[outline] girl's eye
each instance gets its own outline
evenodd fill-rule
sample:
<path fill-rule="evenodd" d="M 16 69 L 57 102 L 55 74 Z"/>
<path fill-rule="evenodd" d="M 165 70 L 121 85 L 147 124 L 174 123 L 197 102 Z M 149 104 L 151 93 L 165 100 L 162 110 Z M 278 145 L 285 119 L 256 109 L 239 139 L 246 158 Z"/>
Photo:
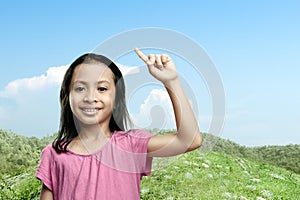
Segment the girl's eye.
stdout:
<path fill-rule="evenodd" d="M 80 92 L 84 91 L 84 87 L 76 87 L 75 90 L 76 92 Z"/>
<path fill-rule="evenodd" d="M 107 88 L 105 87 L 100 87 L 99 86 L 98 91 L 103 92 L 107 90 Z"/>

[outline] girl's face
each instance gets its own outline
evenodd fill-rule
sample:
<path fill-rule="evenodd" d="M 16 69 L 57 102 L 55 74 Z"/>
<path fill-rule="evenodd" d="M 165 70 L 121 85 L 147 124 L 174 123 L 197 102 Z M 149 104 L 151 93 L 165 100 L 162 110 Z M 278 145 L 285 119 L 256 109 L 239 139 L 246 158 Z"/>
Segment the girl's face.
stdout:
<path fill-rule="evenodd" d="M 97 62 L 90 63 L 84 63 L 77 66 L 74 71 L 71 82 L 69 98 L 70 104 L 71 109 L 74 115 L 81 124 L 88 125 L 93 125 L 98 124 L 103 125 L 108 127 L 114 105 L 115 99 L 115 90 L 114 75 L 112 71 L 104 64 Z"/>

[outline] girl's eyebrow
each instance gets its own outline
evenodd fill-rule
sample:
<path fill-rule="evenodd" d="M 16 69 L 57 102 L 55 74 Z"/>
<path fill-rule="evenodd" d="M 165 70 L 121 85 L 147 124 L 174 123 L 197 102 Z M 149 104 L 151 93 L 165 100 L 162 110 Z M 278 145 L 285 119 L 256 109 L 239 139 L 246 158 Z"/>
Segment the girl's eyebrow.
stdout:
<path fill-rule="evenodd" d="M 77 83 L 86 84 L 84 85 L 88 84 L 88 82 L 80 80 L 76 80 L 72 83 L 74 84 Z M 106 83 L 110 84 L 110 81 L 106 80 L 101 80 L 97 82 L 97 84 Z"/>

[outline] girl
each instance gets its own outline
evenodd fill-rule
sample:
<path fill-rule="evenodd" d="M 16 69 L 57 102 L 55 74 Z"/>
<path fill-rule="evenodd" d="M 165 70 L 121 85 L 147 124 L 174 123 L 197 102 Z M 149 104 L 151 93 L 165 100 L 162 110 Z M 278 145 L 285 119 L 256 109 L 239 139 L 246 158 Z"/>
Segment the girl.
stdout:
<path fill-rule="evenodd" d="M 152 157 L 165 157 L 184 153 L 200 147 L 202 141 L 196 119 L 179 81 L 175 66 L 171 58 L 167 54 L 146 56 L 136 48 L 135 53 L 147 64 L 150 74 L 163 83 L 171 99 L 175 115 L 177 130 L 177 134 L 157 135 L 153 136 L 142 130 L 125 130 L 130 122 L 125 101 L 125 89 L 123 77 L 117 66 L 110 60 L 103 56 L 89 53 L 81 56 L 72 63 L 66 72 L 60 91 L 61 115 L 61 121 L 58 135 L 53 143 L 44 148 L 36 175 L 36 177 L 42 181 L 43 185 L 41 190 L 40 199 L 127 199 L 140 199 L 140 183 L 142 176 L 149 175 L 151 170 Z"/>

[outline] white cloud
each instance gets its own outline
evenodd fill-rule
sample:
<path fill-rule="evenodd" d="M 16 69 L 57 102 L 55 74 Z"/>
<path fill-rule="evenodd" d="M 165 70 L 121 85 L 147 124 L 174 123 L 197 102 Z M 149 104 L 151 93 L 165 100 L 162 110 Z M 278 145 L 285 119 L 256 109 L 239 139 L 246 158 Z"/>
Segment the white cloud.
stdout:
<path fill-rule="evenodd" d="M 4 90 L 0 91 L 0 97 L 10 98 L 14 98 L 18 95 L 20 91 L 25 91 L 23 90 L 29 91 L 33 91 L 38 90 L 50 85 L 59 85 L 61 82 L 63 78 L 65 72 L 68 66 L 67 64 L 66 66 L 54 67 L 50 67 L 46 72 L 46 74 L 43 74 L 39 76 L 35 76 L 30 78 L 26 78 L 14 80 L 7 84 Z"/>
<path fill-rule="evenodd" d="M 163 128 L 171 129 L 176 128 L 174 119 L 174 115 L 172 105 L 168 94 L 166 90 L 160 89 L 153 89 L 144 101 L 144 103 L 140 105 L 138 113 L 132 113 L 133 120 L 135 125 L 136 126 L 140 128 L 152 128 L 165 129 Z"/>

